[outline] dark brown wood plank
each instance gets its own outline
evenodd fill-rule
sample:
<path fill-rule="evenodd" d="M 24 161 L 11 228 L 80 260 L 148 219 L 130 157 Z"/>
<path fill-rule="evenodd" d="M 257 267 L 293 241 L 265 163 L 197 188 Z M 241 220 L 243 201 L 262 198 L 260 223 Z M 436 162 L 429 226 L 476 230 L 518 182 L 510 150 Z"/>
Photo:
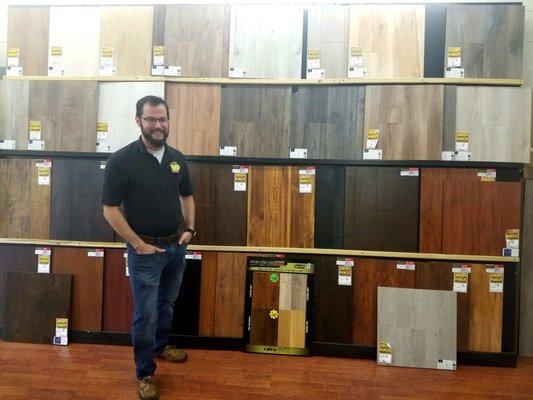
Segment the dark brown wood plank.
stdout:
<path fill-rule="evenodd" d="M 277 345 L 278 329 L 278 315 L 270 313 L 279 313 L 279 273 L 261 272 L 253 272 L 252 291 L 252 304 L 251 317 L 250 344 Z"/>
<path fill-rule="evenodd" d="M 200 299 L 201 277 L 201 260 L 186 259 L 186 266 L 178 296 L 175 303 L 174 308 L 173 320 L 171 333 L 185 335 L 199 336 Z"/>
<path fill-rule="evenodd" d="M 131 332 L 131 324 L 133 308 L 133 304 L 131 288 L 129 278 L 126 274 L 126 259 L 123 255 L 126 253 L 124 249 L 105 249 L 104 268 L 103 295 L 103 330 L 114 332 Z"/>
<path fill-rule="evenodd" d="M 215 301 L 216 291 L 217 267 L 217 252 L 202 252 L 201 276 L 200 299 L 199 326 L 199 335 L 204 336 L 214 336 L 214 331 Z"/>
<path fill-rule="evenodd" d="M 333 166 L 321 165 L 317 167 L 316 174 L 315 216 L 315 248 L 344 248 L 344 243 L 345 181 L 345 166 Z"/>

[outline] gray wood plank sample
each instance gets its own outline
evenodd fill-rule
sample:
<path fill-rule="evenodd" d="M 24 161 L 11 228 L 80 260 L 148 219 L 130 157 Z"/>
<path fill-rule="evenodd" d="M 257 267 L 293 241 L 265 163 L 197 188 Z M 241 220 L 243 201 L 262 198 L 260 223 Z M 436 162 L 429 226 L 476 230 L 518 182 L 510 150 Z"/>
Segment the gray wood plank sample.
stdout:
<path fill-rule="evenodd" d="M 522 245 L 521 264 L 523 267 L 521 270 L 520 310 L 519 355 L 533 357 L 533 319 L 533 270 L 531 267 L 533 264 L 533 180 L 525 180 L 524 206 L 522 228 Z"/>
<path fill-rule="evenodd" d="M 0 139 L 16 140 L 16 150 L 27 150 L 27 145 L 29 121 L 28 122 L 29 104 L 29 81 L 7 80 L 0 80 Z"/>
<path fill-rule="evenodd" d="M 246 69 L 246 78 L 280 78 L 297 79 L 301 77 L 303 22 L 303 7 L 283 5 L 276 6 L 266 5 L 236 5 L 231 7 L 230 43 L 229 62 L 229 67 L 242 68 Z"/>
<path fill-rule="evenodd" d="M 446 39 L 445 52 L 450 47 L 461 47 L 461 56 L 462 66 L 465 70 L 465 78 L 505 78 L 522 79 L 522 74 L 524 30 L 524 15 L 525 9 L 523 5 L 512 4 L 508 5 L 499 4 L 493 5 L 470 5 L 455 4 L 447 6 L 446 23 Z"/>
<path fill-rule="evenodd" d="M 378 287 L 378 301 L 377 334 L 378 352 L 380 342 L 388 342 L 392 349 L 392 363 L 387 365 L 437 369 L 438 360 L 456 360 L 456 336 L 457 292 L 447 291 Z"/>

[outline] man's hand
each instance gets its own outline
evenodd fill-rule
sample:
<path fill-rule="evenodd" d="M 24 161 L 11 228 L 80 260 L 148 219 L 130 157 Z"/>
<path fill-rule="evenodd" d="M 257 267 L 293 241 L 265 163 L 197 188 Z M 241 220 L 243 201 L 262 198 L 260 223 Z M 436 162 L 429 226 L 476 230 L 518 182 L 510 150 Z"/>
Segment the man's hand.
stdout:
<path fill-rule="evenodd" d="M 189 244 L 192 239 L 192 233 L 185 231 L 180 237 L 178 244 L 180 245 L 185 244 Z"/>
<path fill-rule="evenodd" d="M 135 246 L 135 250 L 138 254 L 142 254 L 144 255 L 165 252 L 165 250 L 155 246 L 142 242 L 142 244 L 141 244 L 136 247 Z"/>

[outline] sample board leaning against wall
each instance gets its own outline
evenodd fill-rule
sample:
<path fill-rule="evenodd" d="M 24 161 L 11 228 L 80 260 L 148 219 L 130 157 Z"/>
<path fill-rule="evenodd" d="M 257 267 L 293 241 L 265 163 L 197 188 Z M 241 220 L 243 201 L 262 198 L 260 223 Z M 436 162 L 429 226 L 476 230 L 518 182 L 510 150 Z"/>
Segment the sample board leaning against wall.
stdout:
<path fill-rule="evenodd" d="M 102 331 L 119 332 L 130 332 L 133 306 L 133 303 L 130 284 L 126 269 L 127 260 L 125 257 L 125 249 L 105 249 L 104 265 L 103 296 L 102 327 Z"/>
<path fill-rule="evenodd" d="M 299 79 L 301 75 L 303 23 L 303 8 L 299 6 L 241 5 L 231 6 L 231 18 L 229 56 L 229 68 L 244 68 L 247 78 L 278 78 Z"/>
<path fill-rule="evenodd" d="M 28 115 L 29 101 L 29 81 L 7 80 L 0 80 L 0 140 L 15 140 L 15 148 L 18 150 L 26 150 L 27 146 L 29 125 Z"/>

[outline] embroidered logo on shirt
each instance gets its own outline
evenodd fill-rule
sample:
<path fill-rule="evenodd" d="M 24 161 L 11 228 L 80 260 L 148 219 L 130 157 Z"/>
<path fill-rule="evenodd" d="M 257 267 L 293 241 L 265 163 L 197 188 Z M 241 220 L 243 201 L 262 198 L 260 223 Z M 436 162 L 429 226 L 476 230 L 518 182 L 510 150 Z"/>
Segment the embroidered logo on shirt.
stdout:
<path fill-rule="evenodd" d="M 169 164 L 172 173 L 179 173 L 180 171 L 180 165 L 176 162 L 172 162 Z"/>

